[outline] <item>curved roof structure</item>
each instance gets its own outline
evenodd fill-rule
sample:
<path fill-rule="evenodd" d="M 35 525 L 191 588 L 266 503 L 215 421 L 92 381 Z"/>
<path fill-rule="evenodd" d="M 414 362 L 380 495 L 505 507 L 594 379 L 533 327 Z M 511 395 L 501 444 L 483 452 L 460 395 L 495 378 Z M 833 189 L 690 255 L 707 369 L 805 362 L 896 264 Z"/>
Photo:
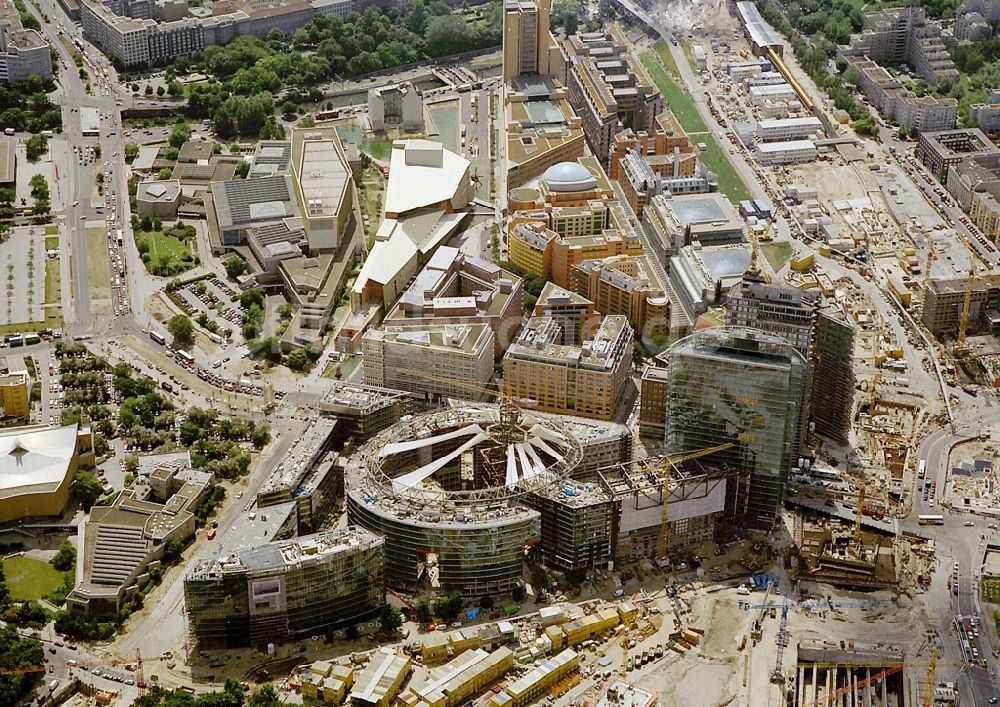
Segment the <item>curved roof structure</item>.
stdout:
<path fill-rule="evenodd" d="M 0 431 L 0 499 L 22 495 L 54 492 L 64 481 L 76 451 L 77 439 L 77 425 L 52 428 L 19 428 L 8 431 Z"/>
<path fill-rule="evenodd" d="M 552 192 L 572 192 L 593 190 L 597 187 L 597 180 L 585 166 L 575 162 L 561 162 L 550 167 L 544 172 L 541 178 Z"/>

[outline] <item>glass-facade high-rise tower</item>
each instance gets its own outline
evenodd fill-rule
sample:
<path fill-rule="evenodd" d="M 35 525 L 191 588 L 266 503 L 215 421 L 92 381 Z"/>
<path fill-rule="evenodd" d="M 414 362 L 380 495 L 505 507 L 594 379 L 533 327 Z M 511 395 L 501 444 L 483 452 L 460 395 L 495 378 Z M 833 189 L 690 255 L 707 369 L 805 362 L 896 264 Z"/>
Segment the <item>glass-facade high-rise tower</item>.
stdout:
<path fill-rule="evenodd" d="M 747 481 L 745 497 L 738 500 L 748 528 L 769 530 L 775 524 L 790 469 L 797 460 L 799 434 L 808 376 L 808 365 L 803 356 L 782 337 L 755 329 L 739 327 L 720 327 L 700 331 L 677 342 L 667 351 L 667 392 L 665 438 L 668 453 L 678 454 L 730 443 L 732 447 L 716 454 L 713 458 L 730 465 Z"/>

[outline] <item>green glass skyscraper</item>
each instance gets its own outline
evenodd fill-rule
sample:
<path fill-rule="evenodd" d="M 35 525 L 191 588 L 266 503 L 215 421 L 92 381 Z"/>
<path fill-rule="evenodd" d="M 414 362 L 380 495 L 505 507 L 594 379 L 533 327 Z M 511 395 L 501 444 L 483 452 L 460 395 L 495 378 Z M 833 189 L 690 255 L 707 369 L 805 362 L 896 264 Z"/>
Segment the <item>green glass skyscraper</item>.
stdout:
<path fill-rule="evenodd" d="M 719 327 L 700 331 L 675 343 L 667 352 L 668 370 L 665 441 L 669 454 L 682 453 L 729 443 L 734 446 L 712 457 L 736 469 L 747 482 L 743 496 L 737 501 L 747 528 L 769 530 L 775 525 L 790 470 L 798 458 L 798 443 L 807 383 L 808 365 L 802 355 L 782 337 L 755 329 L 739 327 Z"/>

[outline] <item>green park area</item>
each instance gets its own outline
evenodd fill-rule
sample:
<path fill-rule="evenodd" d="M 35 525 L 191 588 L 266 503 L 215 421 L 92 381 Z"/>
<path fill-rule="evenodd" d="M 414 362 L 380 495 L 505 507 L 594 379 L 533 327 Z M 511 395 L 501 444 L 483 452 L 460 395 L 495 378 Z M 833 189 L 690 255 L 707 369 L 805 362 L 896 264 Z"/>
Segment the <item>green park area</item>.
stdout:
<path fill-rule="evenodd" d="M 733 204 L 751 198 L 751 194 L 731 162 L 724 149 L 710 132 L 691 97 L 682 85 L 682 81 L 668 46 L 663 41 L 655 44 L 654 51 L 642 51 L 640 59 L 661 92 L 667 105 L 695 144 L 703 143 L 706 148 L 699 153 L 700 160 L 718 176 L 720 190 Z"/>
<path fill-rule="evenodd" d="M 1000 576 L 996 575 L 983 575 L 980 582 L 980 590 L 982 600 L 991 603 L 1000 604 Z"/>
<path fill-rule="evenodd" d="M 48 563 L 35 559 L 23 556 L 14 556 L 3 560 L 3 566 L 6 582 L 10 590 L 11 598 L 16 601 L 38 600 L 50 594 L 63 585 L 63 575 Z"/>
<path fill-rule="evenodd" d="M 156 227 L 158 219 L 152 225 L 144 223 L 134 231 L 137 248 L 147 269 L 151 274 L 164 277 L 170 277 L 180 274 L 197 264 L 197 259 L 188 244 L 195 236 L 195 229 L 190 225 Z"/>
<path fill-rule="evenodd" d="M 89 283 L 93 298 L 103 299 L 110 296 L 110 267 L 108 254 L 106 230 L 102 228 L 89 228 L 86 230 Z"/>

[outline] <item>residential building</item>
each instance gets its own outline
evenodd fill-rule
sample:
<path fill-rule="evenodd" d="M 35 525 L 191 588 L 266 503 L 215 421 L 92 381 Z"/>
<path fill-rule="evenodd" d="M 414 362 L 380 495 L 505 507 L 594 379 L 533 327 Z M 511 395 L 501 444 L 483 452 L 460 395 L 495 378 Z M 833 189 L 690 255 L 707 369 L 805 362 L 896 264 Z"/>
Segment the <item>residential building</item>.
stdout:
<path fill-rule="evenodd" d="M 958 112 L 958 104 L 954 98 L 938 98 L 931 96 L 918 97 L 903 87 L 900 81 L 878 64 L 862 56 L 845 56 L 849 64 L 858 71 L 860 78 L 860 89 L 876 109 L 886 118 L 898 122 L 900 126 L 911 132 L 947 130 L 955 128 Z"/>
<path fill-rule="evenodd" d="M 989 103 L 974 104 L 969 107 L 969 120 L 974 122 L 979 129 L 989 134 L 994 134 L 1000 132 L 1000 90 L 994 89 L 990 91 Z"/>
<path fill-rule="evenodd" d="M 506 154 L 507 158 L 507 184 L 510 188 L 519 186 L 537 178 L 549 168 L 563 162 L 572 162 L 583 156 L 585 139 L 581 120 L 573 111 L 567 98 L 567 91 L 552 78 L 541 76 L 520 76 L 510 80 L 505 93 Z"/>
<path fill-rule="evenodd" d="M 645 158 L 634 152 L 629 152 L 620 161 L 620 175 L 619 182 L 626 199 L 636 216 L 641 217 L 643 210 L 650 199 L 664 191 L 664 187 L 661 176 L 656 173 Z"/>
<path fill-rule="evenodd" d="M 946 188 L 976 227 L 992 240 L 996 241 L 1000 236 L 1000 155 L 995 154 L 969 156 L 949 169 L 946 180 Z"/>
<path fill-rule="evenodd" d="M 662 355 L 653 358 L 653 363 L 645 368 L 642 375 L 640 389 L 639 432 L 640 438 L 662 443 L 666 433 L 666 418 L 667 388 L 669 378 Z"/>
<path fill-rule="evenodd" d="M 921 132 L 914 156 L 941 182 L 945 184 L 950 169 L 969 157 L 1000 155 L 1000 151 L 980 129 L 976 128 Z"/>
<path fill-rule="evenodd" d="M 581 117 L 585 135 L 592 150 L 603 164 L 607 164 L 612 138 L 626 126 L 640 132 L 652 133 L 656 126 L 655 119 L 664 107 L 663 97 L 645 69 L 633 54 L 623 33 L 617 25 L 612 25 L 604 31 L 571 34 L 562 44 L 568 78 L 569 100 L 577 115 Z"/>
<path fill-rule="evenodd" d="M 446 324 L 415 328 L 395 326 L 368 330 L 362 338 L 361 347 L 363 358 L 363 380 L 366 385 L 393 388 L 419 394 L 428 400 L 437 401 L 450 397 L 474 400 L 481 400 L 492 378 L 494 357 L 494 334 L 487 324 Z"/>
<path fill-rule="evenodd" d="M 776 165 L 795 164 L 814 161 L 817 155 L 815 143 L 810 140 L 792 140 L 779 142 L 757 143 L 755 147 L 757 160 L 764 165 Z"/>
<path fill-rule="evenodd" d="M 384 602 L 384 591 L 379 580 L 384 569 L 383 539 L 362 528 L 354 526 L 230 551 L 214 557 L 199 559 L 184 577 L 185 612 L 191 631 L 201 650 L 267 646 L 324 633 L 378 617 Z"/>
<path fill-rule="evenodd" d="M 824 134 L 821 121 L 813 116 L 772 120 L 758 120 L 756 137 L 758 142 L 779 142 L 805 139 Z"/>
<path fill-rule="evenodd" d="M 610 420 L 617 410 L 631 366 L 633 331 L 626 317 L 619 315 L 605 316 L 595 328 L 590 321 L 581 327 L 569 326 L 561 316 L 532 316 L 524 326 L 517 340 L 509 347 L 504 359 L 504 389 L 507 395 L 533 401 L 536 408 L 541 411 Z M 548 285 L 536 307 L 536 314 L 549 301 L 556 303 L 570 294 Z"/>
<path fill-rule="evenodd" d="M 549 75 L 558 65 L 558 48 L 549 30 L 551 5 L 551 0 L 505 0 L 503 22 L 503 69 L 502 78 L 505 83 L 514 78 L 526 75 Z"/>
<path fill-rule="evenodd" d="M 405 131 L 421 131 L 424 125 L 423 112 L 423 96 L 410 82 L 397 84 L 368 90 L 368 116 L 371 129 L 376 132 L 382 132 L 388 127 L 397 127 Z"/>
<path fill-rule="evenodd" d="M 458 248 L 442 245 L 431 258 L 383 319 L 383 326 L 402 326 L 414 328 L 446 324 L 487 324 L 493 333 L 495 357 L 499 359 L 515 335 L 520 323 L 523 295 L 523 284 L 521 278 L 491 262 L 461 253 Z"/>
<path fill-rule="evenodd" d="M 749 476 L 745 510 L 746 528 L 771 530 L 778 519 L 790 470 L 798 461 L 799 428 L 806 392 L 808 363 L 792 346 L 780 337 L 757 330 L 734 327 L 716 327 L 700 331 L 673 344 L 665 354 L 668 375 L 665 443 L 669 454 L 678 454 L 727 443 L 734 445 L 712 457 Z"/>

